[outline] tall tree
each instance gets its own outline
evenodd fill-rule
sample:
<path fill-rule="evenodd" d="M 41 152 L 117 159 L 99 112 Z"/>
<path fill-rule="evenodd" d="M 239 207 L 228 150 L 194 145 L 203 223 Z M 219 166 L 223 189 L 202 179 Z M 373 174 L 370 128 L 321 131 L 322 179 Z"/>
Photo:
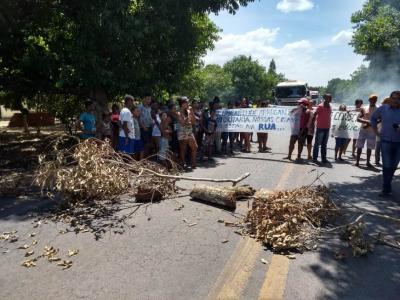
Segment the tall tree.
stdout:
<path fill-rule="evenodd" d="M 70 94 L 84 97 L 91 96 L 102 105 L 109 99 L 117 95 L 127 92 L 138 94 L 151 90 L 165 90 L 172 92 L 177 89 L 180 81 L 193 67 L 212 45 L 217 38 L 218 29 L 208 18 L 208 12 L 217 13 L 224 8 L 233 13 L 241 5 L 245 5 L 253 0 L 191 0 L 187 1 L 165 0 L 121 0 L 117 1 L 101 0 L 63 0 L 57 1 L 35 0 L 24 0 L 16 1 L 6 0 L 0 2 L 0 87 L 2 101 L 21 102 L 38 94 Z"/>
<path fill-rule="evenodd" d="M 249 56 L 249 57 L 242 55 L 234 58 L 226 63 L 223 68 L 226 72 L 230 74 L 234 90 L 234 95 L 238 98 L 244 97 L 246 96 L 254 98 L 264 98 L 267 94 L 267 74 L 264 66 L 262 66 L 259 62 L 254 60 Z"/>
<path fill-rule="evenodd" d="M 273 58 L 270 62 L 268 70 L 268 74 L 276 74 L 276 64 L 274 59 Z"/>

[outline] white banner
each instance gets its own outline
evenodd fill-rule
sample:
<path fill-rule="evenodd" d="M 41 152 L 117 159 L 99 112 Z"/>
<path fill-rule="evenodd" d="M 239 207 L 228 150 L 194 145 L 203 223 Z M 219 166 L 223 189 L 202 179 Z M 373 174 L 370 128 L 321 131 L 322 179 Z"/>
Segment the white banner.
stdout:
<path fill-rule="evenodd" d="M 263 132 L 287 134 L 298 134 L 300 123 L 300 111 L 296 110 L 293 114 L 294 107 L 288 107 L 276 106 L 278 107 L 258 108 L 236 109 L 223 109 L 217 111 L 217 117 L 218 131 L 225 132 Z M 341 112 L 337 110 L 333 110 L 331 118 L 331 136 L 345 138 L 358 138 L 359 129 L 361 124 L 357 122 L 358 112 L 354 111 L 346 112 Z"/>
<path fill-rule="evenodd" d="M 293 125 L 298 123 L 296 117 L 290 114 L 294 107 L 269 107 L 267 108 L 263 108 L 229 109 L 217 110 L 217 117 L 218 131 L 225 132 L 290 132 Z"/>
<path fill-rule="evenodd" d="M 352 111 L 344 112 L 338 111 L 333 111 L 331 119 L 331 134 L 333 137 L 358 139 L 359 129 L 360 131 L 361 123 L 357 123 L 357 119 L 360 112 Z"/>

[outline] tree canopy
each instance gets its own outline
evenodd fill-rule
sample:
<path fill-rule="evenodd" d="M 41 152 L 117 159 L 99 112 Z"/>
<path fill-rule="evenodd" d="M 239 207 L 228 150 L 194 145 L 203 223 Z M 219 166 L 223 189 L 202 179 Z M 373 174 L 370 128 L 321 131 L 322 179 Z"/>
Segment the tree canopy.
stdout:
<path fill-rule="evenodd" d="M 28 101 L 38 95 L 71 95 L 81 97 L 91 97 L 103 103 L 107 100 L 127 92 L 139 94 L 149 91 L 158 92 L 164 90 L 171 93 L 177 90 L 182 79 L 194 66 L 218 38 L 218 30 L 208 17 L 208 13 L 224 10 L 234 13 L 241 5 L 245 5 L 253 0 L 192 0 L 186 1 L 164 0 L 121 0 L 117 1 L 99 0 L 71 0 L 65 1 L 27 0 L 15 1 L 7 0 L 0 3 L 0 96 L 3 103 L 19 104 L 23 101 Z"/>

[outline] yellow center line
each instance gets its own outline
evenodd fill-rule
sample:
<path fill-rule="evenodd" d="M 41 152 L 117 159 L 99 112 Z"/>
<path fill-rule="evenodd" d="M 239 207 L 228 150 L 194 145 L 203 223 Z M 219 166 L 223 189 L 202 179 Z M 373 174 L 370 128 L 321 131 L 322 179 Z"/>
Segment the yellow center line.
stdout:
<path fill-rule="evenodd" d="M 245 238 L 240 241 L 235 250 L 225 265 L 224 269 L 218 278 L 215 287 L 207 297 L 209 299 L 239 299 L 246 285 L 254 267 L 261 249 L 260 245 L 256 240 L 249 238 Z"/>
<path fill-rule="evenodd" d="M 225 300 L 240 299 L 249 279 L 253 269 L 254 269 L 257 259 L 262 248 L 260 243 L 254 239 L 248 238 L 243 238 L 238 244 L 236 248 L 228 260 L 218 278 L 214 287 L 206 298 L 211 300 L 218 299 Z M 294 167 L 294 164 L 287 164 L 285 167 L 276 186 L 276 189 L 283 189 Z"/>
<path fill-rule="evenodd" d="M 266 273 L 265 279 L 259 294 L 259 300 L 278 300 L 283 299 L 284 292 L 285 290 L 287 277 L 289 269 L 290 260 L 285 256 L 273 254 L 269 267 Z M 295 164 L 291 164 L 286 170 L 281 177 L 277 185 L 277 190 L 284 189 L 287 184 L 290 174 L 294 168 Z M 304 169 L 304 167 L 298 166 L 300 167 Z"/>
<path fill-rule="evenodd" d="M 260 291 L 259 298 L 261 300 L 276 300 L 283 299 L 283 295 L 285 290 L 287 276 L 289 268 L 289 260 L 286 256 L 278 255 L 273 254 L 263 285 Z"/>

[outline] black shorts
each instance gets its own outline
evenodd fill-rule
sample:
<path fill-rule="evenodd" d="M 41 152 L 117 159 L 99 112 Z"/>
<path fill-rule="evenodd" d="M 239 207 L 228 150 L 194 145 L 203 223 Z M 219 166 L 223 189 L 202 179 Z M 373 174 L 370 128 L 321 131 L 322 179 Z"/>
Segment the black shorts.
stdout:
<path fill-rule="evenodd" d="M 140 130 L 141 132 L 141 139 L 144 145 L 151 144 L 152 142 L 152 127 L 147 127 L 147 131 L 141 128 Z"/>

